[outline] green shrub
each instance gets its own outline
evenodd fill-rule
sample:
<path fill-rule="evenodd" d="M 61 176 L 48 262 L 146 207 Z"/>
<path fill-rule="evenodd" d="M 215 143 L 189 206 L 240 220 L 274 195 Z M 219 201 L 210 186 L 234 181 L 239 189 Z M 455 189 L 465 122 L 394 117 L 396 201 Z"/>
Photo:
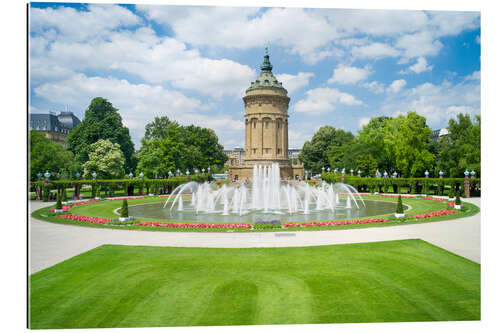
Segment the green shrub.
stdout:
<path fill-rule="evenodd" d="M 50 190 L 48 186 L 43 186 L 42 189 L 42 200 L 45 202 L 47 202 L 49 198 Z"/>
<path fill-rule="evenodd" d="M 56 209 L 61 210 L 62 208 L 61 196 L 58 191 L 57 196 Z"/>
<path fill-rule="evenodd" d="M 398 199 L 396 211 L 396 213 L 401 214 L 405 213 L 404 212 L 403 204 L 402 203 L 402 198 L 400 194 L 398 197 Z"/>
<path fill-rule="evenodd" d="M 457 193 L 455 201 L 455 205 L 461 205 L 460 194 L 461 193 Z"/>
<path fill-rule="evenodd" d="M 128 212 L 128 204 L 127 199 L 123 199 L 121 211 L 120 209 L 120 216 L 123 218 L 127 218 L 129 213 Z"/>
<path fill-rule="evenodd" d="M 96 192 L 95 197 L 100 197 L 100 193 L 101 187 L 100 185 L 96 185 Z"/>

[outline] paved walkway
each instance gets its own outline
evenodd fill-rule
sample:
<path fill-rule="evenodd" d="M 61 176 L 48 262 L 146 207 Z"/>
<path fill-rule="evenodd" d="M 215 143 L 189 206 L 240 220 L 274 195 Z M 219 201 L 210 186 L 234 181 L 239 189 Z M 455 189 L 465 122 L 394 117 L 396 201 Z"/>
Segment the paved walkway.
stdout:
<path fill-rule="evenodd" d="M 356 229 L 318 231 L 243 233 L 215 233 L 142 231 L 107 229 L 84 227 L 52 223 L 30 218 L 30 242 L 29 246 L 30 260 L 30 274 L 34 273 L 79 254 L 104 244 L 192 247 L 225 247 L 229 248 L 266 247 L 287 247 L 354 243 L 419 238 L 452 252 L 476 262 L 480 263 L 480 213 L 476 215 L 459 219 L 423 224 L 416 224 L 388 227 L 379 227 Z M 30 211 L 36 210 L 48 204 L 40 202 L 31 202 Z M 480 206 L 480 198 L 472 198 L 464 200 Z"/>

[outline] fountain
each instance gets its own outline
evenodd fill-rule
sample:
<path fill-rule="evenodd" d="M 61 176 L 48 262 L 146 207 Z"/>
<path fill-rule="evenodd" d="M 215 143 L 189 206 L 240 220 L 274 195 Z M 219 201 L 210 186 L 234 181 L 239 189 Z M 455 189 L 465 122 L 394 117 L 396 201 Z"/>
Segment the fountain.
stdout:
<path fill-rule="evenodd" d="M 178 186 L 172 193 L 163 206 L 173 214 L 175 206 L 177 212 L 193 211 L 197 214 L 218 214 L 223 216 L 234 215 L 242 216 L 252 212 L 259 212 L 272 215 L 297 214 L 310 215 L 315 212 L 322 211 L 351 210 L 353 205 L 358 209 L 367 206 L 357 191 L 350 185 L 341 183 L 329 184 L 322 182 L 320 186 L 312 186 L 308 183 L 302 181 L 297 183 L 280 180 L 279 167 L 277 163 L 270 165 L 253 165 L 253 180 L 249 186 L 242 183 L 236 183 L 229 186 L 225 184 L 220 187 L 215 184 L 206 182 L 202 184 L 191 182 Z M 191 194 L 191 208 L 184 207 L 182 196 Z M 251 195 L 247 195 L 250 190 Z"/>

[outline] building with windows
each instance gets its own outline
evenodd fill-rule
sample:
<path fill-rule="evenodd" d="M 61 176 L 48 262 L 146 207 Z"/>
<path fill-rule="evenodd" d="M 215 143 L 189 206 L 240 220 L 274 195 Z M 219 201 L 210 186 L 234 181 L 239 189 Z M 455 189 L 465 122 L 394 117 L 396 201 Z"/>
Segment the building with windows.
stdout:
<path fill-rule="evenodd" d="M 67 137 L 70 131 L 80 123 L 80 121 L 72 112 L 67 111 L 58 113 L 50 112 L 45 114 L 39 113 L 31 113 L 29 116 L 29 128 L 36 131 L 43 132 L 48 139 L 61 144 L 66 148 L 67 146 Z"/>
<path fill-rule="evenodd" d="M 432 141 L 436 141 L 440 138 L 449 134 L 449 131 L 445 128 L 440 129 L 434 130 L 430 137 Z"/>
<path fill-rule="evenodd" d="M 269 55 L 266 49 L 260 75 L 248 88 L 243 99 L 245 107 L 245 145 L 244 158 L 241 164 L 229 167 L 229 179 L 252 179 L 254 165 L 270 165 L 276 163 L 280 166 L 280 178 L 304 178 L 304 168 L 302 164 L 293 165 L 289 162 L 288 139 L 288 108 L 290 99 L 287 95 L 287 91 L 272 73 L 272 66 L 269 59 Z"/>

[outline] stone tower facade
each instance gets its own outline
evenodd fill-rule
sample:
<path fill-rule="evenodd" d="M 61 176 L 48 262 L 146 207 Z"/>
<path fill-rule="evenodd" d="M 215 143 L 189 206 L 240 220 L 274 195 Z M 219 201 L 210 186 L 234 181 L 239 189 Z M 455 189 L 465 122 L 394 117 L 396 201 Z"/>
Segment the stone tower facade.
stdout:
<path fill-rule="evenodd" d="M 302 165 L 290 165 L 288 157 L 288 108 L 290 99 L 287 95 L 287 91 L 273 74 L 268 52 L 266 48 L 260 75 L 248 88 L 243 99 L 245 107 L 245 159 L 242 164 L 229 169 L 229 178 L 234 179 L 252 179 L 254 165 L 269 165 L 273 163 L 279 163 L 281 178 L 303 178 L 304 170 Z"/>

